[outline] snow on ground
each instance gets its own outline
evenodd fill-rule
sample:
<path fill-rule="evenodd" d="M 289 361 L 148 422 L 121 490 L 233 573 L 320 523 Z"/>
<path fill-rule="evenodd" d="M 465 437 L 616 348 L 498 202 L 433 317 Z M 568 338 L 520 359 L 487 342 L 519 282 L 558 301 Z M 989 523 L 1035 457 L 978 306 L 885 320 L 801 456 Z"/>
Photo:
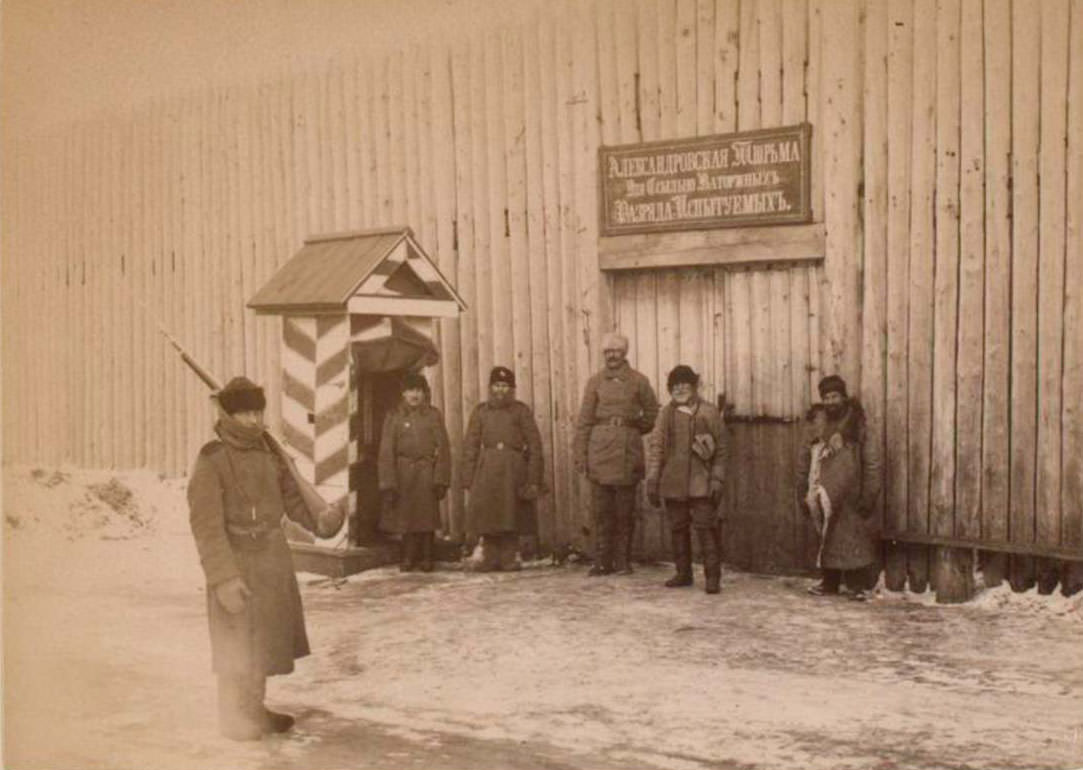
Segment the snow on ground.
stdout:
<path fill-rule="evenodd" d="M 268 701 L 300 717 L 294 734 L 245 746 L 216 737 L 202 579 L 188 529 L 183 482 L 139 474 L 6 468 L 4 474 L 5 760 L 12 768 L 303 768 L 368 767 L 619 768 L 1062 768 L 1083 767 L 1083 597 L 1017 595 L 1000 586 L 961 606 L 937 607 L 928 595 L 882 594 L 867 604 L 806 596 L 807 580 L 726 573 L 721 596 L 660 587 L 669 570 L 644 566 L 631 577 L 586 579 L 584 567 L 550 567 L 539 561 L 519 574 L 462 574 L 451 566 L 429 575 L 378 569 L 342 581 L 300 574 L 313 652 L 291 676 L 271 679 Z"/>

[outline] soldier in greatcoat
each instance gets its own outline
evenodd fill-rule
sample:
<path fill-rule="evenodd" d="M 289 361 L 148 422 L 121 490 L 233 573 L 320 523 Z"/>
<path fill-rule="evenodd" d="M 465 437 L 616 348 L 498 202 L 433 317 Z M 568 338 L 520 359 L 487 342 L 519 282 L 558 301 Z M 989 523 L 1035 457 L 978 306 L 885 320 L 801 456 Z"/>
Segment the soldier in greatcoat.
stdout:
<path fill-rule="evenodd" d="M 627 361 L 628 341 L 622 334 L 610 333 L 603 338 L 604 368 L 588 380 L 578 416 L 573 450 L 576 470 L 586 475 L 591 484 L 591 494 L 596 536 L 596 560 L 588 575 L 595 576 L 630 572 L 630 545 L 634 530 L 635 501 L 637 484 L 645 475 L 645 460 L 642 436 L 651 432 L 659 410 L 657 398 L 647 378 L 630 367 Z"/>
<path fill-rule="evenodd" d="M 727 445 L 723 421 L 717 407 L 699 398 L 699 376 L 688 365 L 678 365 L 668 374 L 667 387 L 672 400 L 663 407 L 649 442 L 647 485 L 649 502 L 656 507 L 664 503 L 671 532 L 676 574 L 664 583 L 668 587 L 693 586 L 691 529 L 695 530 L 702 554 L 707 593 L 719 593 L 721 577 L 721 540 L 719 506 L 722 498 Z"/>
<path fill-rule="evenodd" d="M 520 569 L 517 554 L 520 536 L 537 535 L 536 500 L 543 491 L 544 462 L 539 428 L 529 407 L 515 398 L 515 376 L 509 368 L 498 366 L 491 369 L 489 398 L 476 406 L 471 415 L 463 445 L 463 487 L 469 491 L 466 530 L 481 537 L 481 561 L 475 571 L 508 570 Z"/>
<path fill-rule="evenodd" d="M 217 675 L 219 726 L 223 735 L 234 740 L 256 740 L 266 733 L 287 731 L 294 724 L 291 716 L 270 711 L 264 705 L 266 677 L 292 672 L 295 659 L 310 654 L 301 601 L 291 556 L 281 525 L 283 514 L 321 537 L 330 537 L 341 523 L 342 512 L 335 513 L 330 508 L 313 516 L 303 502 L 299 488 L 283 462 L 264 441 L 263 413 L 266 403 L 263 390 L 243 376 L 232 379 L 217 395 L 220 417 L 215 427 L 218 438 L 203 446 L 192 470 L 187 492 L 190 509 L 190 523 L 206 579 L 213 669 Z"/>
<path fill-rule="evenodd" d="M 823 404 L 823 418 L 804 447 L 797 468 L 798 493 L 803 505 L 817 523 L 822 522 L 820 561 L 823 579 L 808 590 L 812 595 L 836 595 L 844 582 L 855 600 L 864 600 L 876 581 L 879 571 L 879 523 L 875 514 L 881 485 L 880 447 L 868 439 L 865 413 L 859 402 L 848 396 L 845 380 L 836 375 L 830 375 L 820 381 L 818 388 Z"/>
<path fill-rule="evenodd" d="M 422 373 L 410 372 L 403 379 L 400 404 L 388 413 L 383 425 L 378 458 L 378 483 L 383 499 L 380 529 L 401 535 L 402 552 L 400 566 L 401 571 L 433 571 L 434 531 L 440 527 L 439 503 L 446 496 L 451 476 L 450 443 L 441 411 L 430 404 L 430 387 Z"/>

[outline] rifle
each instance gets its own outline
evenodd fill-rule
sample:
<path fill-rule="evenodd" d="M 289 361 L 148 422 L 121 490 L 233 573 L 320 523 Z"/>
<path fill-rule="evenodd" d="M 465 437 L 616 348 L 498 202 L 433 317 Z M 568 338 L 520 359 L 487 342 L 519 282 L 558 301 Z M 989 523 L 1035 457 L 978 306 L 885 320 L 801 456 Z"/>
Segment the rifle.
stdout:
<path fill-rule="evenodd" d="M 317 528 L 320 537 L 332 537 L 340 531 L 345 520 L 345 507 L 338 507 L 343 501 L 336 504 L 335 517 L 327 527 L 321 526 L 327 511 L 332 508 L 322 497 L 311 483 L 301 475 L 293 458 L 268 429 L 264 428 L 263 437 L 271 451 L 281 459 L 290 475 L 297 485 L 304 504 Z M 164 327 L 161 323 L 153 319 L 158 330 L 179 354 L 181 359 L 200 379 L 212 392 L 212 397 L 216 398 L 222 386 L 218 380 L 190 356 L 180 343 Z M 151 312 L 140 302 L 146 312 Z M 326 530 L 333 530 L 326 534 Z"/>

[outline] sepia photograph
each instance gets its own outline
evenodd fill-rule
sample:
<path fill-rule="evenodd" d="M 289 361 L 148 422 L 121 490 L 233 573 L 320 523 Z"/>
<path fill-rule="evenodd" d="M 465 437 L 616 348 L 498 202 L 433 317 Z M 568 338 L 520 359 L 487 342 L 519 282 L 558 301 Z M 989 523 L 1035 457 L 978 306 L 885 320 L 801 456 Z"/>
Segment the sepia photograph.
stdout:
<path fill-rule="evenodd" d="M 0 768 L 16 770 L 1083 770 L 1083 0 L 0 0 L 0 516 L 2 520 Z"/>

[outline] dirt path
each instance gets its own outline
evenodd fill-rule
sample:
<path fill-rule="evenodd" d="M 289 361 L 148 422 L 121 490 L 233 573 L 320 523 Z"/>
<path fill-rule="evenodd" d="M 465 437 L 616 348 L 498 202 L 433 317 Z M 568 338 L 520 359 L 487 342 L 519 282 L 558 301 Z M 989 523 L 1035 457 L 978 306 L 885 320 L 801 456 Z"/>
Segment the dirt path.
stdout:
<path fill-rule="evenodd" d="M 305 579 L 303 590 L 314 655 L 301 661 L 294 675 L 272 679 L 268 700 L 300 717 L 294 735 L 242 746 L 216 737 L 203 593 L 193 546 L 180 525 L 151 537 L 124 541 L 8 542 L 5 555 L 5 766 L 16 768 L 331 768 L 335 767 L 512 768 L 649 767 L 672 768 L 1069 768 L 1083 766 L 1083 626 L 1076 611 L 1057 614 L 1033 605 L 942 608 L 893 598 L 861 605 L 841 600 L 812 600 L 802 591 L 807 581 L 726 574 L 722 596 L 659 588 L 667 570 L 647 567 L 629 578 L 587 579 L 582 568 L 538 568 L 511 575 L 464 575 L 450 570 L 422 576 L 380 570 L 342 582 Z"/>

